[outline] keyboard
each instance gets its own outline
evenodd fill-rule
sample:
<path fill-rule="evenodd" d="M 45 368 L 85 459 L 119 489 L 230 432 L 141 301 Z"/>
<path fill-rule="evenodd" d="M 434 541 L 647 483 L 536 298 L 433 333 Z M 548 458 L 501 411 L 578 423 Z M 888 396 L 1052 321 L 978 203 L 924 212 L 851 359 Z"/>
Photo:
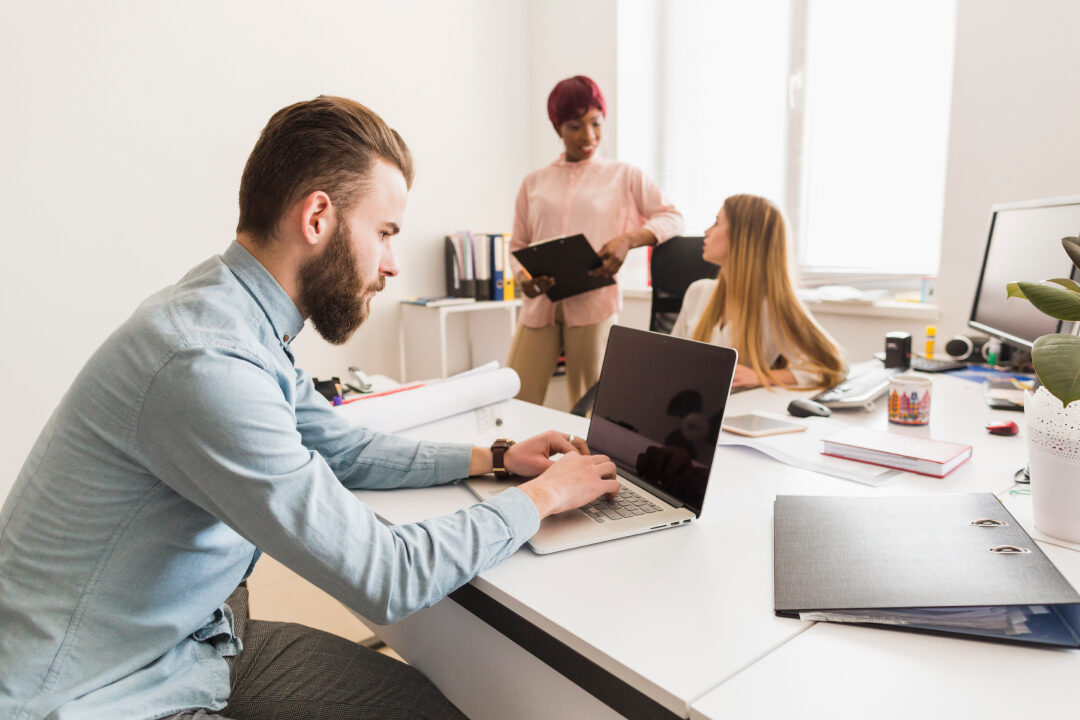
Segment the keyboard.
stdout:
<path fill-rule="evenodd" d="M 968 364 L 951 359 L 937 358 L 932 359 L 919 356 L 912 356 L 910 361 L 911 369 L 926 372 L 944 372 L 953 370 L 966 368 Z"/>
<path fill-rule="evenodd" d="M 861 407 L 869 405 L 875 400 L 887 392 L 890 377 L 902 371 L 898 368 L 874 368 L 856 376 L 851 377 L 811 398 L 812 400 L 832 408 Z"/>
<path fill-rule="evenodd" d="M 663 509 L 654 503 L 623 485 L 614 499 L 609 500 L 602 496 L 581 508 L 591 519 L 598 523 L 613 521 L 654 513 Z"/>

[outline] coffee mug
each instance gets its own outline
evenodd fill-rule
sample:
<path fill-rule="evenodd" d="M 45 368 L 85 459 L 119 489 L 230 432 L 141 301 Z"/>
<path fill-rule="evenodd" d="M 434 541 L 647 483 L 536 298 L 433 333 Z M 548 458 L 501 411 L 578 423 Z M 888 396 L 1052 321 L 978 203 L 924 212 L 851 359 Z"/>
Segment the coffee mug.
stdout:
<path fill-rule="evenodd" d="M 890 422 L 908 425 L 925 425 L 929 423 L 931 396 L 931 380 L 923 376 L 914 374 L 905 373 L 892 376 L 890 380 L 888 398 L 888 418 Z"/>

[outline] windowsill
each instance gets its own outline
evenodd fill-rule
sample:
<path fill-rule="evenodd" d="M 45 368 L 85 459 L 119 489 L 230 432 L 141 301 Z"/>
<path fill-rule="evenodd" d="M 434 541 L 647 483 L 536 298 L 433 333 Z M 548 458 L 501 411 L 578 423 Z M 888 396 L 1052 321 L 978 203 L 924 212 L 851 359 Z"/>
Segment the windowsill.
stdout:
<path fill-rule="evenodd" d="M 882 300 L 872 302 L 850 301 L 804 301 L 805 306 L 815 315 L 822 314 L 874 317 L 904 318 L 925 321 L 937 321 L 940 317 L 940 307 L 930 304 Z M 623 287 L 624 300 L 651 300 L 652 292 L 650 288 L 630 287 Z"/>
<path fill-rule="evenodd" d="M 847 315 L 855 316 L 903 318 L 919 320 L 938 320 L 940 316 L 940 308 L 932 304 L 905 302 L 890 300 L 882 300 L 873 302 L 843 301 L 804 301 L 805 306 L 815 315 L 824 314 Z"/>

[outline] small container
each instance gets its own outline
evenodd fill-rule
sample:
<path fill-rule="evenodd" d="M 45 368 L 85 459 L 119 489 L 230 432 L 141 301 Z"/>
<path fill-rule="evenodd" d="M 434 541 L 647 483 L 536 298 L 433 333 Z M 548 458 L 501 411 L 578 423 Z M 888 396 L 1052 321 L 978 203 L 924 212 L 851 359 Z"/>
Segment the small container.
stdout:
<path fill-rule="evenodd" d="M 921 375 L 905 373 L 891 376 L 888 395 L 888 418 L 890 422 L 905 425 L 925 425 L 929 423 L 931 403 L 931 380 Z"/>

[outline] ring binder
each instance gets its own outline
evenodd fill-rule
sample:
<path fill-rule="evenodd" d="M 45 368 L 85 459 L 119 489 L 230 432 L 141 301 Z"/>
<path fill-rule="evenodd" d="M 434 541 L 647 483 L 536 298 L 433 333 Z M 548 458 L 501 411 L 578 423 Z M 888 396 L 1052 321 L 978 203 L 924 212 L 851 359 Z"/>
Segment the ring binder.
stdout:
<path fill-rule="evenodd" d="M 1024 644 L 1080 648 L 1080 596 L 992 493 L 954 495 L 877 497 L 777 496 L 774 507 L 774 610 L 779 616 L 970 636 Z"/>
<path fill-rule="evenodd" d="M 1000 546 L 995 546 L 988 549 L 989 552 L 1004 554 L 1026 554 L 1031 552 L 1029 548 L 1024 548 L 1012 545 L 998 545 Z"/>
<path fill-rule="evenodd" d="M 1007 525 L 1007 523 L 1002 521 L 991 518 L 982 518 L 977 520 L 972 521 L 970 525 L 978 527 L 1002 527 Z"/>

